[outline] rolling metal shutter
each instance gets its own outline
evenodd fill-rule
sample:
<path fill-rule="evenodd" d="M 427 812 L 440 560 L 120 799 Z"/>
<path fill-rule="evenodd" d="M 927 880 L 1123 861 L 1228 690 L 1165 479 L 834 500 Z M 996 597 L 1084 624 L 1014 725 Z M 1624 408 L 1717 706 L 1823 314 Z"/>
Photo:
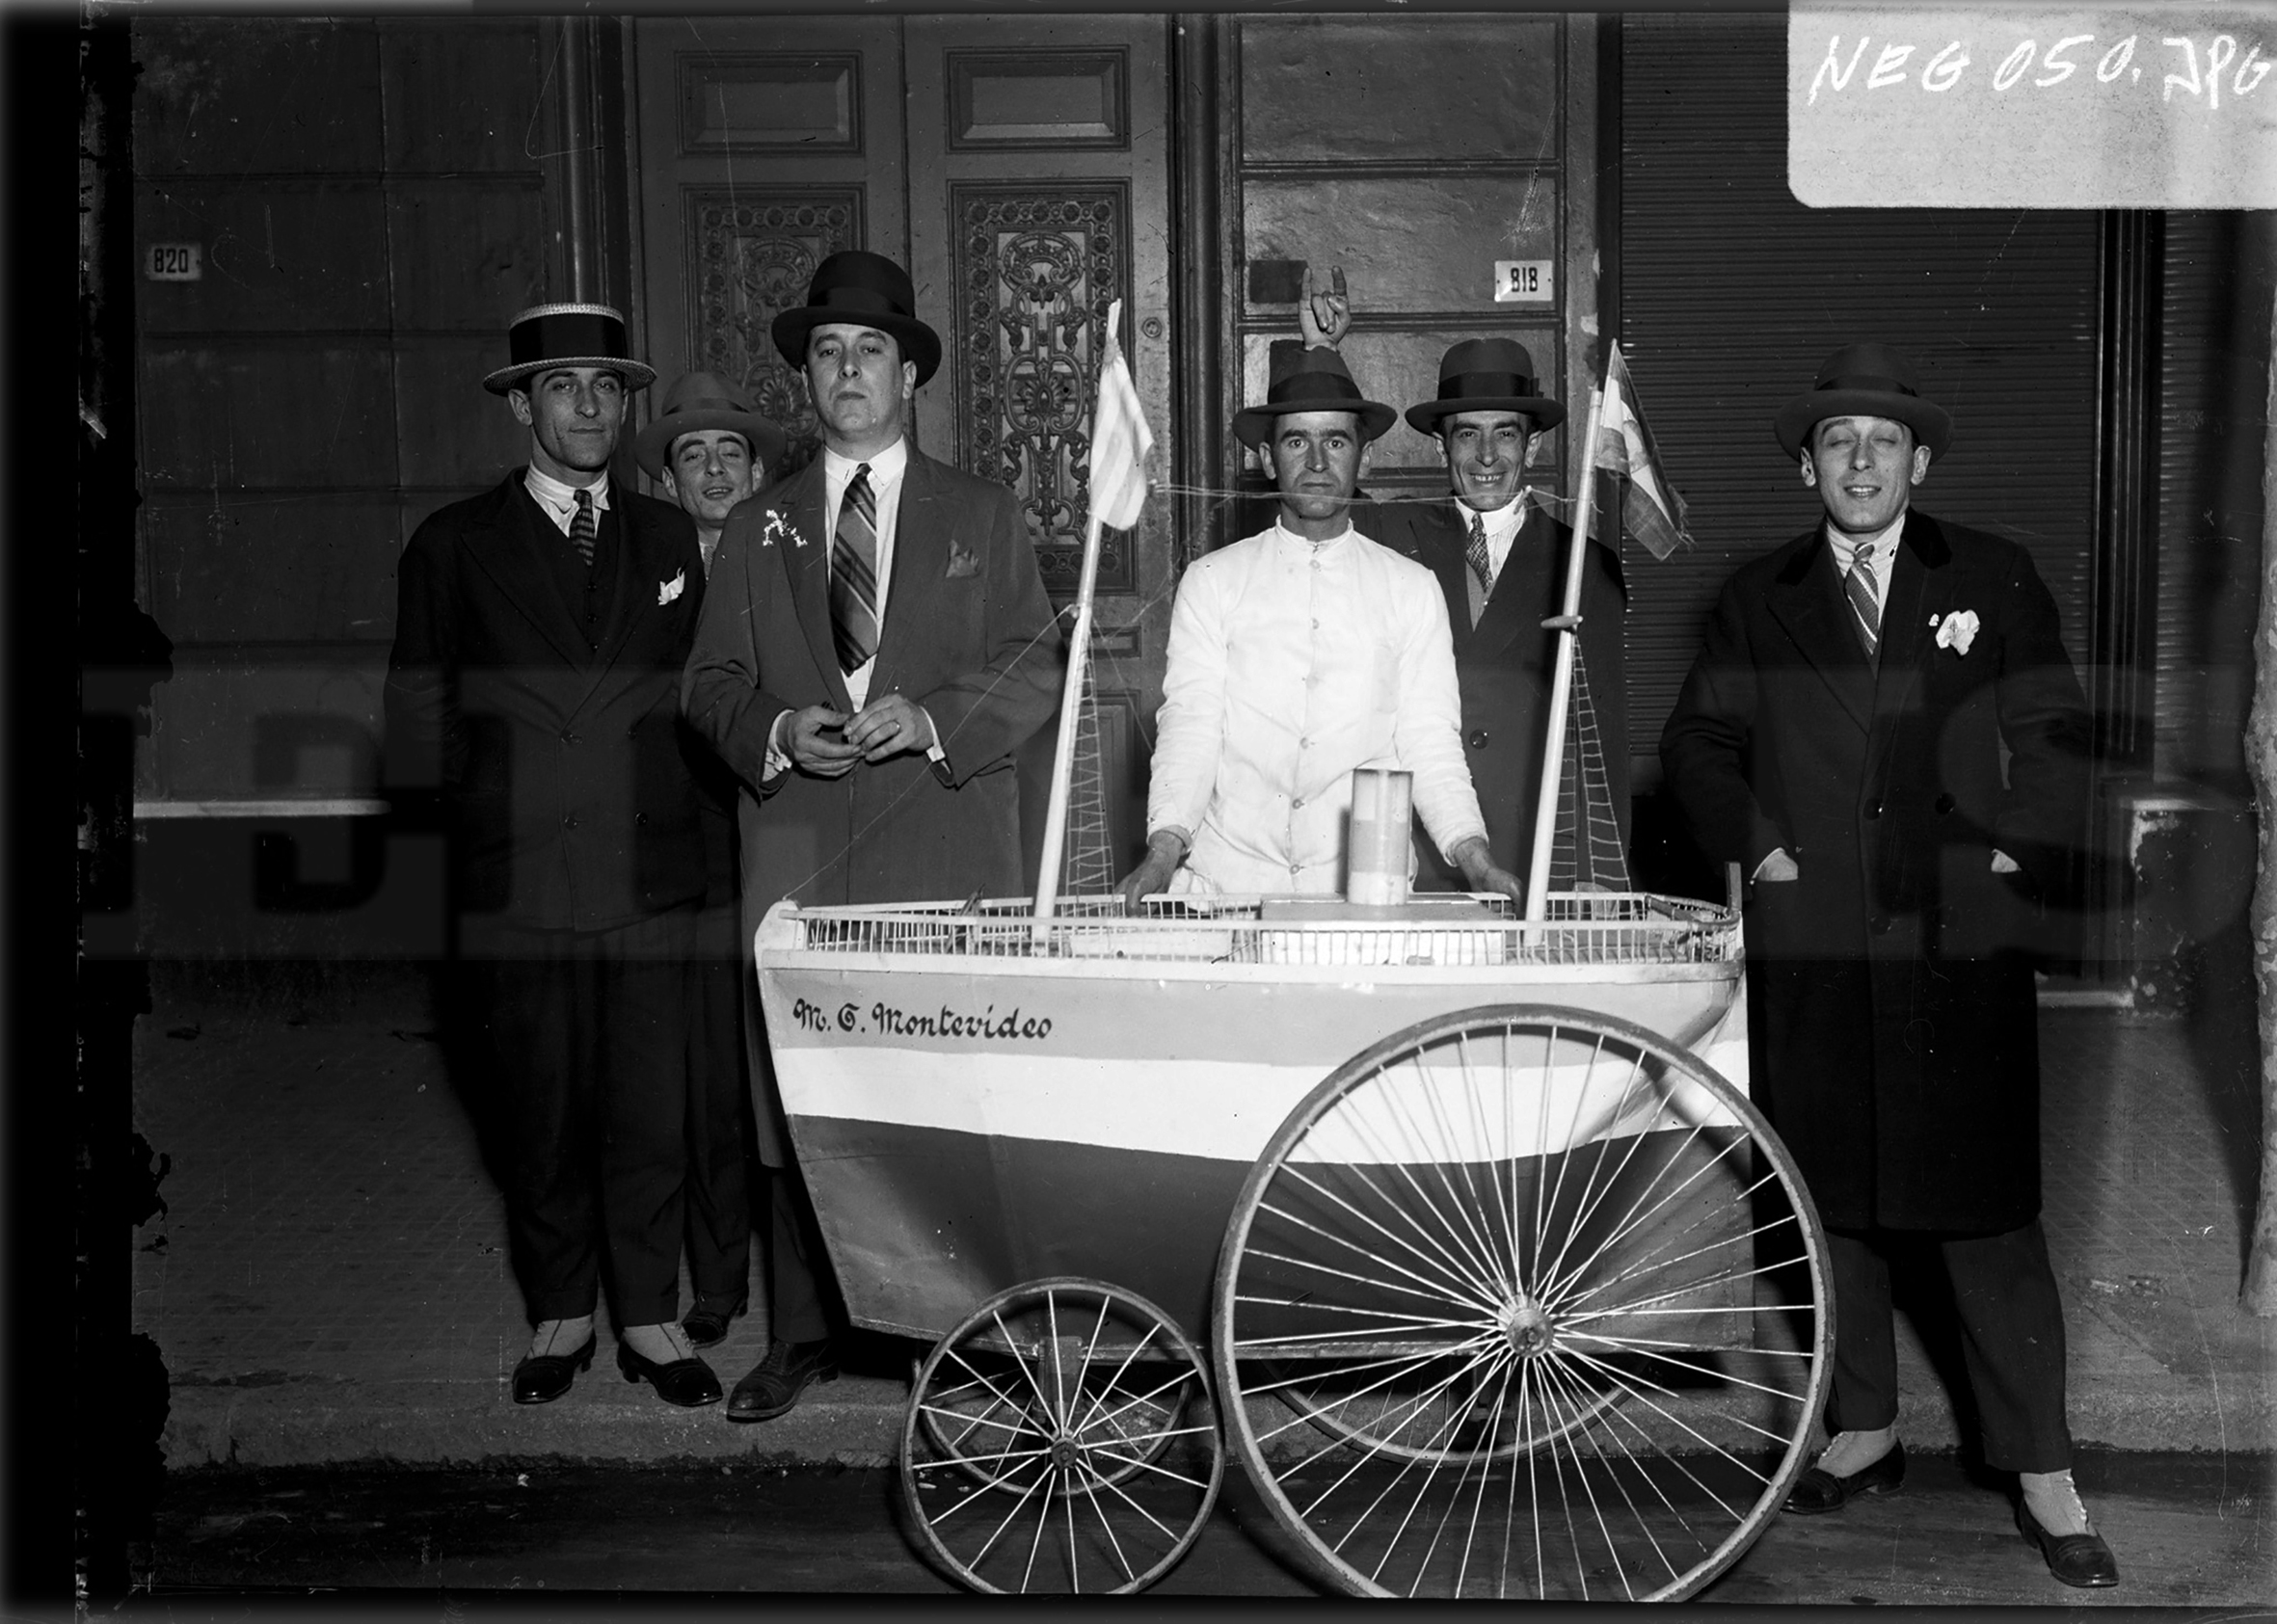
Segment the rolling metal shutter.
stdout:
<path fill-rule="evenodd" d="M 2091 211 L 1806 210 L 1786 188 L 1784 15 L 1628 13 L 1622 24 L 1620 338 L 1673 482 L 1690 504 L 1697 547 L 1659 565 L 1632 543 L 1624 548 L 1631 593 L 1626 650 L 1631 731 L 1640 790 L 1659 782 L 1652 753 L 1720 585 L 1736 566 L 1811 527 L 1823 510 L 1773 439 L 1772 417 L 1838 345 L 1867 339 L 1889 342 L 1915 360 L 1927 393 L 1955 414 L 1954 441 L 1915 497 L 1921 510 L 2023 542 L 2054 595 L 2075 663 L 2085 661 L 2097 487 L 2099 219 Z M 1871 202 L 1874 176 L 1860 174 L 1859 199 Z"/>

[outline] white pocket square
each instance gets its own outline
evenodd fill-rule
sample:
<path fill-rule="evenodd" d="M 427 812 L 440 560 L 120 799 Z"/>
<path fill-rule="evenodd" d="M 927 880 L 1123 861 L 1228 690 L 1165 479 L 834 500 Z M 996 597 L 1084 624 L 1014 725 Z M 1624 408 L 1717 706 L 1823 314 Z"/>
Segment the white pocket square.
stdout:
<path fill-rule="evenodd" d="M 685 572 L 683 569 L 668 581 L 659 582 L 657 601 L 658 606 L 667 605 L 682 596 L 685 583 Z"/>

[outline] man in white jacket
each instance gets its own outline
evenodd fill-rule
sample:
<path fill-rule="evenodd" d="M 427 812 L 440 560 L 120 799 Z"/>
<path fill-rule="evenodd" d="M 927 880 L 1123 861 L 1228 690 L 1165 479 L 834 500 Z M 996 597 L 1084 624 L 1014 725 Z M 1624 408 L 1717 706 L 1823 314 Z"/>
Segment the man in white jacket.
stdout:
<path fill-rule="evenodd" d="M 1127 903 L 1165 890 L 1265 893 L 1334 893 L 1342 889 L 1352 772 L 1357 768 L 1395 768 L 1413 774 L 1413 804 L 1430 837 L 1473 891 L 1520 898 L 1518 877 L 1493 865 L 1460 741 L 1459 688 L 1444 598 L 1430 571 L 1358 535 L 1347 513 L 1374 440 L 1396 420 L 1392 407 L 1364 399 L 1336 351 L 1277 349 L 1267 402 L 1235 414 L 1236 436 L 1268 455 L 1281 497 L 1273 526 L 1195 562 L 1182 580 L 1174 609 L 1149 794 L 1147 856 L 1120 887 Z"/>

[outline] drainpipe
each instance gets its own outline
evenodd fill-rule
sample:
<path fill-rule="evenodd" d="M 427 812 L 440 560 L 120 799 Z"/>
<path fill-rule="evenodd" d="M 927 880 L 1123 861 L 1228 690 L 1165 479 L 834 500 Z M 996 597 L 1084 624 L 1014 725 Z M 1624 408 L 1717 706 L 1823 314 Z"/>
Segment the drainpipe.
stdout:
<path fill-rule="evenodd" d="M 566 233 L 571 302 L 595 302 L 599 283 L 597 255 L 592 239 L 593 210 L 591 197 L 594 120 L 591 93 L 591 21 L 585 18 L 569 18 L 563 22 Z"/>

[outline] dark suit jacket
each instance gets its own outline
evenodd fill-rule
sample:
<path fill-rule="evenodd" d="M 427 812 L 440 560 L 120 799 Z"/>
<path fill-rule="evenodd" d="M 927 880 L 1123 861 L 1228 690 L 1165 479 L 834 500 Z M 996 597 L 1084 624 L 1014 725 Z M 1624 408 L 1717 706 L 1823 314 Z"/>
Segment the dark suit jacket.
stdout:
<path fill-rule="evenodd" d="M 458 907 L 522 928 L 593 930 L 613 927 L 703 896 L 706 875 L 689 741 L 678 719 L 678 684 L 701 607 L 705 583 L 692 522 L 677 508 L 618 489 L 603 520 L 603 555 L 615 554 L 609 612 L 596 644 L 589 642 L 559 584 L 556 549 L 570 546 L 529 496 L 519 468 L 491 493 L 442 508 L 418 526 L 399 562 L 399 611 L 386 691 L 388 783 L 396 790 L 440 792 L 450 829 Z"/>
<path fill-rule="evenodd" d="M 2037 1025 L 2030 956 L 2039 908 L 2062 893 L 2085 829 L 2090 727 L 2051 598 L 2021 546 L 1913 512 L 1906 520 L 1886 606 L 1879 667 L 1866 663 L 1822 532 L 1816 529 L 1737 571 L 1724 589 L 1661 742 L 1670 789 L 1705 853 L 1753 870 L 1779 846 L 1797 859 L 1797 882 L 1755 885 L 1745 917 L 1759 1071 L 1754 1085 L 1832 1224 L 1996 1233 L 2027 1223 L 2039 1211 Z M 1937 646 L 1933 623 L 1964 610 L 1979 617 L 1968 653 Z M 1996 847 L 2023 865 L 2018 877 L 1990 872 Z"/>
<path fill-rule="evenodd" d="M 1467 529 L 1450 497 L 1433 501 L 1354 505 L 1353 522 L 1361 532 L 1431 569 L 1441 584 L 1454 634 L 1466 757 L 1487 828 L 1493 862 L 1523 877 L 1531 858 L 1557 638 L 1540 623 L 1562 612 L 1570 529 L 1537 507 L 1526 516 L 1476 627 L 1470 626 L 1466 564 Z M 1589 674 L 1623 849 L 1630 834 L 1629 754 L 1621 652 L 1626 599 L 1619 558 L 1610 548 L 1593 544 L 1585 563 L 1579 650 Z M 1418 841 L 1418 886 L 1428 889 L 1467 889 L 1428 839 Z"/>
<path fill-rule="evenodd" d="M 787 895 L 808 904 L 885 902 L 1019 894 L 1023 884 L 1015 748 L 1056 713 L 1064 667 L 1063 643 L 1012 493 L 911 451 L 899 494 L 892 575 L 870 689 L 872 700 L 898 689 L 931 715 L 948 759 L 938 775 L 923 754 L 907 753 L 831 781 L 791 770 L 769 782 L 763 775 L 768 733 L 779 713 L 819 704 L 853 709 L 835 654 L 827 596 L 824 467 L 822 460 L 737 507 L 725 525 L 683 692 L 688 720 L 750 789 L 740 810 L 745 949 L 766 910 Z M 763 1110 L 760 1134 L 770 1165 L 780 1165 L 781 1152 Z"/>

